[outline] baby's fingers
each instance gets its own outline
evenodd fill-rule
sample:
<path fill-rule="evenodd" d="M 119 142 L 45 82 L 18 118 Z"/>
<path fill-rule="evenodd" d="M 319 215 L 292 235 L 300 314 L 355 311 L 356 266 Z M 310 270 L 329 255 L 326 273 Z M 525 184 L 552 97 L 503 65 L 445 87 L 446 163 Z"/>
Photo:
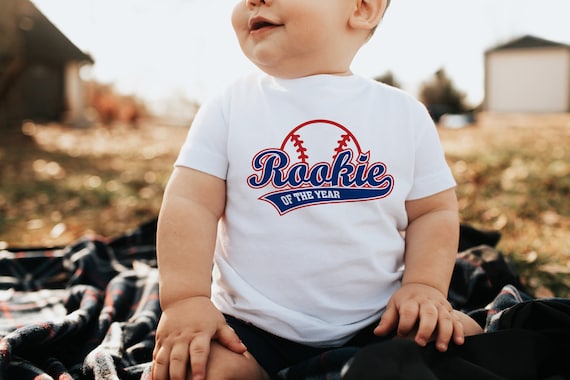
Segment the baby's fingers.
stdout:
<path fill-rule="evenodd" d="M 476 329 L 480 330 L 480 326 L 473 320 L 468 317 L 464 314 L 458 311 L 454 310 L 453 312 L 454 318 L 454 324 L 453 339 L 455 344 L 460 345 L 464 344 L 468 328 L 474 325 Z M 468 323 L 467 327 L 464 323 Z"/>
<path fill-rule="evenodd" d="M 386 310 L 382 316 L 379 324 L 373 331 L 375 335 L 382 336 L 390 334 L 397 327 L 398 321 L 398 311 L 394 306 L 389 304 Z"/>
<path fill-rule="evenodd" d="M 194 338 L 191 343 L 189 348 L 191 371 L 193 380 L 204 380 L 206 377 L 206 368 L 210 350 L 210 344 L 211 338 L 207 335 L 199 335 Z"/>
<path fill-rule="evenodd" d="M 153 363 L 151 371 L 152 376 L 152 380 L 165 380 L 169 378 L 169 354 L 166 349 L 162 346 L 161 348 L 156 347 L 153 356 Z"/>
<path fill-rule="evenodd" d="M 438 320 L 437 332 L 436 347 L 438 351 L 444 352 L 448 349 L 449 343 L 452 337 L 459 333 L 458 329 L 463 327 L 455 318 L 453 318 L 452 311 L 441 309 L 439 313 Z"/>
<path fill-rule="evenodd" d="M 415 302 L 406 302 L 400 307 L 399 314 L 399 322 L 397 331 L 398 335 L 402 337 L 406 337 L 416 329 L 417 325 L 418 319 L 420 319 L 420 312 L 422 311 L 419 304 Z"/>
<path fill-rule="evenodd" d="M 224 346 L 231 350 L 231 351 L 235 352 L 239 354 L 244 353 L 247 349 L 235 332 L 229 325 L 225 325 L 225 326 L 221 328 L 217 335 L 216 339 Z"/>
<path fill-rule="evenodd" d="M 173 347 L 170 353 L 169 366 L 169 380 L 185 380 L 186 376 L 188 361 L 189 361 L 188 346 L 187 344 L 180 343 L 173 346 Z"/>
<path fill-rule="evenodd" d="M 151 372 L 153 380 L 181 380 L 185 379 L 186 375 L 188 360 L 188 346 L 183 344 L 179 344 L 169 348 L 164 346 L 156 347 L 153 356 L 153 364 Z"/>
<path fill-rule="evenodd" d="M 417 344 L 424 347 L 427 343 L 433 336 L 435 330 L 439 327 L 438 324 L 439 323 L 438 319 L 440 316 L 437 309 L 434 305 L 426 304 L 422 305 L 419 311 L 419 321 L 417 330 L 415 336 L 415 340 Z"/>

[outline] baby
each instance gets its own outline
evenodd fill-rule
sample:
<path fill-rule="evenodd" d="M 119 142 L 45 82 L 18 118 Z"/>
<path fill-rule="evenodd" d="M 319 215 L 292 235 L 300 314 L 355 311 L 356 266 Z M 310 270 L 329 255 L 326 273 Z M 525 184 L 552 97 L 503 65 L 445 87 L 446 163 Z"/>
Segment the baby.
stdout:
<path fill-rule="evenodd" d="M 446 163 L 435 127 L 423 105 L 403 92 L 352 73 L 350 67 L 355 54 L 366 43 L 381 20 L 388 5 L 388 0 L 241 0 L 233 10 L 232 23 L 243 52 L 262 72 L 240 80 L 202 107 L 194 121 L 166 189 L 159 217 L 157 243 L 162 315 L 157 331 L 152 370 L 153 379 L 268 379 L 283 369 L 337 347 L 360 347 L 399 335 L 411 337 L 421 346 L 434 339 L 437 349 L 445 351 L 450 343 L 463 344 L 465 336 L 480 332 L 480 327 L 466 315 L 453 310 L 446 297 L 458 247 L 459 222 L 454 180 Z"/>

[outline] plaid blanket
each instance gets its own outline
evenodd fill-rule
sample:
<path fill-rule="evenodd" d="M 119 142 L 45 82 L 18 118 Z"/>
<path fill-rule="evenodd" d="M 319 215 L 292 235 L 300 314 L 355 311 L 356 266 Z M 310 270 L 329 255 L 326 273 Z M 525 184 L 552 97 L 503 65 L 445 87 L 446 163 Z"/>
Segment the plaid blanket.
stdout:
<path fill-rule="evenodd" d="M 24 249 L 14 252 L 2 251 L 0 257 L 0 373 L 0 379 L 60 379 L 140 379 L 144 371 L 150 364 L 154 340 L 154 333 L 161 312 L 158 297 L 158 274 L 156 269 L 155 240 L 156 221 L 151 221 L 132 232 L 111 240 L 86 239 L 69 246 L 55 249 Z"/>
<path fill-rule="evenodd" d="M 148 379 L 156 328 L 161 312 L 158 297 L 158 273 L 156 268 L 155 243 L 156 220 L 152 220 L 133 231 L 112 239 L 84 239 L 68 246 L 51 249 L 31 248 L 0 252 L 0 379 L 16 379 L 20 380 L 77 379 L 113 380 Z M 475 318 L 489 328 L 499 323 L 503 311 L 530 298 L 522 291 L 516 275 L 508 263 L 492 245 L 498 241 L 497 235 L 462 226 L 462 234 L 465 251 L 458 256 L 449 299 L 456 308 L 471 309 Z M 355 349 L 332 350 L 323 356 L 283 371 L 279 375 L 279 379 L 340 379 L 342 369 L 355 354 Z M 493 307 L 484 309 L 494 299 Z"/>

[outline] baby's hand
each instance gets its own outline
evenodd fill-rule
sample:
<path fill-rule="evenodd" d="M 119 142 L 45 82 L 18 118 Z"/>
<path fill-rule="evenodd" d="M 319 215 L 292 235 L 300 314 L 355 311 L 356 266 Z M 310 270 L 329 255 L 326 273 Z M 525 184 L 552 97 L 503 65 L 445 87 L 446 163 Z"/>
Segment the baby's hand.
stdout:
<path fill-rule="evenodd" d="M 436 348 L 440 351 L 446 351 L 449 343 L 452 338 L 455 343 L 459 345 L 464 344 L 464 327 L 461 321 L 461 313 L 454 311 L 444 295 L 438 290 L 430 286 L 416 283 L 410 283 L 404 285 L 397 291 L 393 295 L 389 301 L 379 324 L 373 332 L 377 335 L 387 335 L 396 329 L 398 335 L 404 337 L 412 336 L 418 345 L 424 346 L 431 340 L 436 339 Z"/>
<path fill-rule="evenodd" d="M 231 327 L 227 325 L 223 316 L 215 307 L 207 297 L 193 297 L 178 302 L 163 310 L 156 332 L 156 343 L 153 353 L 152 380 L 182 380 L 187 378 L 188 364 L 190 364 L 192 379 L 199 380 L 206 378 L 206 368 L 210 350 L 210 341 L 215 339 L 232 351 L 239 353 L 244 353 L 246 349 Z"/>

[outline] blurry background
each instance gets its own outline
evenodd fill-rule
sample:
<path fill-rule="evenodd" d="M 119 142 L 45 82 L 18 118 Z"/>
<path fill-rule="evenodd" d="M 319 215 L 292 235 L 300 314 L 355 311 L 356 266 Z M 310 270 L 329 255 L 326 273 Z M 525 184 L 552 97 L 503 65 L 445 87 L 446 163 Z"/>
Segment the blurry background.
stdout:
<path fill-rule="evenodd" d="M 242 56 L 232 31 L 229 19 L 235 1 L 165 0 L 159 3 L 151 0 L 34 0 L 35 5 L 81 49 L 93 57 L 96 63 L 85 76 L 106 83 L 113 83 L 120 92 L 133 93 L 153 101 L 168 99 L 178 94 L 200 102 L 237 77 L 252 70 L 253 66 Z M 539 2 L 527 0 L 480 0 L 476 1 L 454 0 L 399 0 L 393 1 L 379 31 L 360 53 L 353 67 L 355 71 L 374 78 L 391 71 L 406 90 L 416 93 L 421 83 L 443 67 L 455 83 L 465 93 L 470 104 L 476 107 L 483 99 L 484 51 L 524 35 L 530 35 L 570 45 L 570 3 L 566 0 L 544 0 Z"/>
<path fill-rule="evenodd" d="M 61 246 L 87 235 L 116 236 L 157 215 L 164 187 L 176 155 L 199 105 L 235 79 L 257 69 L 242 56 L 228 20 L 235 2 L 226 0 L 0 0 L 0 250 L 28 246 Z M 538 296 L 570 296 L 570 82 L 570 0 L 477 0 L 394 0 L 377 33 L 358 55 L 352 70 L 408 91 L 426 104 L 438 126 L 450 165 L 457 179 L 462 221 L 478 228 L 501 231 L 500 249 L 510 257 L 526 283 Z"/>

